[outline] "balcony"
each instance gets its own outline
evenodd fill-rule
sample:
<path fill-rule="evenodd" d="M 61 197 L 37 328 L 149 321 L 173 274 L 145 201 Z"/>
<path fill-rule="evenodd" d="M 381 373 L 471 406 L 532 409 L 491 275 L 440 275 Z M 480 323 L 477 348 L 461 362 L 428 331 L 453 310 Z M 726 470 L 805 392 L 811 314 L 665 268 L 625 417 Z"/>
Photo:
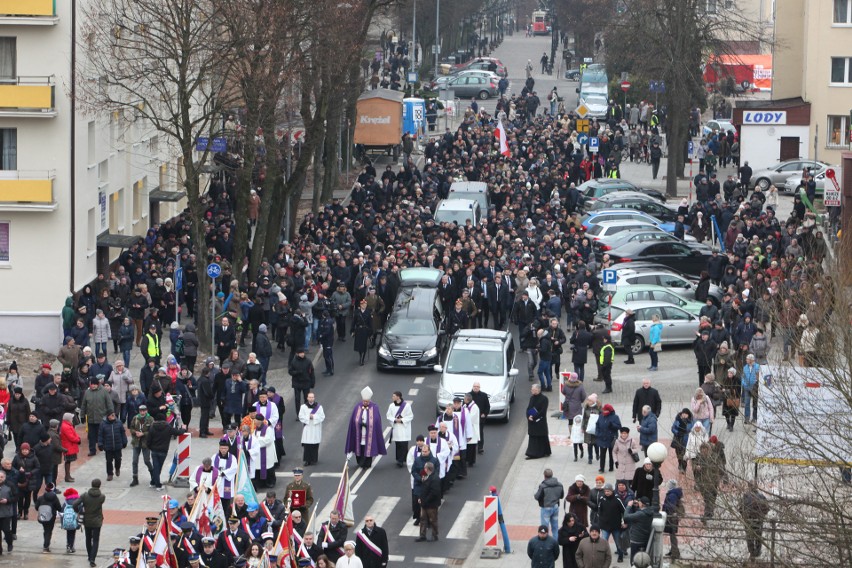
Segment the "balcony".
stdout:
<path fill-rule="evenodd" d="M 53 188 L 55 177 L 55 172 L 51 170 L 9 170 L 0 172 L 0 211 L 54 211 L 58 205 L 54 199 Z"/>
<path fill-rule="evenodd" d="M 57 25 L 59 19 L 56 13 L 56 0 L 0 0 L 0 25 L 45 26 Z"/>
<path fill-rule="evenodd" d="M 0 117 L 54 118 L 58 115 L 55 106 L 55 93 L 54 76 L 48 77 L 28 77 L 0 78 Z"/>

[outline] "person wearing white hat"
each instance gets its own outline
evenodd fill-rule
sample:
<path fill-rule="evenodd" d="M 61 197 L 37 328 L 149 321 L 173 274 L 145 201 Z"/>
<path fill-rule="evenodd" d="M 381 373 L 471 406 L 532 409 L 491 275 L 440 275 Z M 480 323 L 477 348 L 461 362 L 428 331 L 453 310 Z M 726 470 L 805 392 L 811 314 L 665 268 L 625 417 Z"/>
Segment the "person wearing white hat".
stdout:
<path fill-rule="evenodd" d="M 378 455 L 386 455 L 387 451 L 384 442 L 381 412 L 377 404 L 372 401 L 373 392 L 368 385 L 361 392 L 361 402 L 354 406 L 350 419 L 345 447 L 347 459 L 355 455 L 358 466 L 367 469 L 371 467 L 373 458 Z"/>
<path fill-rule="evenodd" d="M 337 560 L 335 564 L 336 567 L 345 568 L 363 568 L 363 563 L 355 554 L 355 541 L 349 540 L 343 544 L 344 551 L 344 555 Z"/>

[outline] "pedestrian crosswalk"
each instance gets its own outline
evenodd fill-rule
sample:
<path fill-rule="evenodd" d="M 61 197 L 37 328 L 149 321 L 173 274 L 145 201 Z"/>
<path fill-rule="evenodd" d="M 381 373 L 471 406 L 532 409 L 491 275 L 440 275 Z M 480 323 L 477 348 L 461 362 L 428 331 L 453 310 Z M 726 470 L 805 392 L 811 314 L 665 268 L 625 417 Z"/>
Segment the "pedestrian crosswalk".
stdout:
<path fill-rule="evenodd" d="M 441 513 L 445 513 L 451 508 L 446 499 L 439 509 L 439 525 L 444 538 L 452 540 L 463 540 L 472 536 L 477 529 L 481 528 L 483 509 L 482 501 L 474 500 L 465 501 L 459 513 L 453 517 L 448 515 L 444 518 Z M 398 535 L 404 537 L 418 537 L 420 533 L 420 528 L 414 524 L 414 520 L 409 513 L 407 522 Z M 449 530 L 446 529 L 450 520 Z M 456 506 L 451 509 L 456 510 Z"/>

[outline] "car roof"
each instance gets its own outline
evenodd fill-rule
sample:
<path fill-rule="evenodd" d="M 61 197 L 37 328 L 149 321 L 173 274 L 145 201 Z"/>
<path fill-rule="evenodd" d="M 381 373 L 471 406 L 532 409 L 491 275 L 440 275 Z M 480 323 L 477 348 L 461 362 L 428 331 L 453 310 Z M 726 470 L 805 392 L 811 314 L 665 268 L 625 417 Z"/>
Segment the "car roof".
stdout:
<path fill-rule="evenodd" d="M 668 302 L 658 301 L 629 301 L 616 304 L 612 306 L 622 310 L 631 309 L 634 311 L 641 309 L 645 309 L 659 307 L 673 308 L 678 309 L 687 313 L 683 309 Z"/>
<path fill-rule="evenodd" d="M 438 269 L 425 267 L 412 267 L 399 270 L 400 285 L 404 287 L 420 286 L 437 287 L 444 272 Z"/>
<path fill-rule="evenodd" d="M 605 209 L 595 210 L 589 213 L 588 218 L 592 218 L 603 215 L 621 215 L 626 217 L 629 216 L 640 216 L 648 219 L 652 219 L 655 223 L 660 223 L 660 221 L 652 216 L 640 211 L 632 209 L 606 208 Z"/>
<path fill-rule="evenodd" d="M 629 190 L 627 191 L 620 191 L 612 192 L 600 197 L 598 201 L 613 201 L 633 199 L 639 199 L 645 201 L 651 201 L 661 203 L 660 200 L 653 196 L 641 191 L 635 191 Z"/>
<path fill-rule="evenodd" d="M 463 193 L 483 193 L 487 191 L 487 182 L 478 182 L 465 181 L 461 182 L 455 182 L 450 185 L 450 193 L 456 192 Z"/>
<path fill-rule="evenodd" d="M 578 189 L 582 187 L 587 187 L 610 186 L 608 185 L 617 186 L 628 186 L 637 187 L 633 183 L 625 179 L 603 178 L 594 178 L 583 183 L 578 186 Z"/>
<path fill-rule="evenodd" d="M 476 209 L 475 208 L 478 204 L 476 201 L 467 199 L 445 199 L 440 202 L 436 208 L 436 212 L 440 210 L 461 211 Z"/>
<path fill-rule="evenodd" d="M 511 333 L 506 330 L 478 329 L 467 329 L 457 331 L 454 337 L 459 338 L 474 338 L 492 340 L 505 340 Z"/>

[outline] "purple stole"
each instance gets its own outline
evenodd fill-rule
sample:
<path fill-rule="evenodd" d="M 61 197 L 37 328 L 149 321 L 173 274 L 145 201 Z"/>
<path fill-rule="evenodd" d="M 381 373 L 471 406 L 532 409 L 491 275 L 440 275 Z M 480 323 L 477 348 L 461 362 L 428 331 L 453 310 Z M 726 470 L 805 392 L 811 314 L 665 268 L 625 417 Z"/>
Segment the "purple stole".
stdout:
<path fill-rule="evenodd" d="M 267 448 L 263 447 L 265 448 L 260 448 L 260 470 L 258 475 L 260 479 L 266 479 L 267 475 Z M 260 430 L 260 434 L 265 436 L 268 426 L 264 424 Z M 250 443 L 253 443 L 253 439 L 250 438 Z"/>
<path fill-rule="evenodd" d="M 218 468 L 214 467 L 211 471 L 212 474 L 210 483 L 212 488 L 216 483 L 218 479 L 219 475 Z M 195 475 L 195 480 L 197 485 L 200 485 L 200 482 L 202 474 L 207 472 L 203 472 L 203 466 L 198 468 L 197 469 Z"/>
<path fill-rule="evenodd" d="M 266 405 L 262 407 L 258 401 L 254 405 L 256 413 L 261 413 L 261 408 L 263 408 L 263 413 L 267 421 L 268 421 L 271 415 L 271 405 L 269 400 Z"/>
<path fill-rule="evenodd" d="M 356 455 L 360 455 L 362 436 L 364 440 L 364 456 L 370 457 L 372 455 L 371 450 L 371 441 L 374 428 L 374 414 L 372 404 L 365 408 L 361 406 L 355 415 L 357 436 Z M 362 420 L 362 417 L 365 410 L 367 413 L 367 420 L 365 424 Z M 362 435 L 362 429 L 366 430 L 366 435 Z"/>
<path fill-rule="evenodd" d="M 362 530 L 358 530 L 356 533 L 357 538 L 373 553 L 380 558 L 383 556 L 382 550 L 372 542 Z"/>
<path fill-rule="evenodd" d="M 233 489 L 232 485 L 233 481 L 228 479 L 223 476 L 223 493 L 220 497 L 223 499 L 233 499 L 232 489 Z M 225 468 L 221 468 L 219 465 L 222 459 L 220 454 L 217 453 L 213 460 L 213 465 L 220 471 L 223 469 L 229 469 L 234 458 L 232 454 L 229 451 L 226 463 L 225 464 Z M 196 480 L 198 482 L 198 476 Z"/>
<path fill-rule="evenodd" d="M 395 418 L 400 418 L 401 415 L 407 403 L 404 401 L 402 401 L 395 415 Z"/>
<path fill-rule="evenodd" d="M 320 406 L 318 403 L 315 403 L 315 405 L 312 409 L 310 413 L 312 415 L 317 414 L 315 413 L 319 410 Z"/>
<path fill-rule="evenodd" d="M 282 424 L 283 420 L 283 414 L 277 404 L 282 401 L 282 397 L 276 393 L 272 396 L 268 396 L 268 401 L 276 405 L 279 410 L 279 419 L 277 423 L 274 428 L 275 439 L 278 440 L 283 439 L 283 428 Z"/>

